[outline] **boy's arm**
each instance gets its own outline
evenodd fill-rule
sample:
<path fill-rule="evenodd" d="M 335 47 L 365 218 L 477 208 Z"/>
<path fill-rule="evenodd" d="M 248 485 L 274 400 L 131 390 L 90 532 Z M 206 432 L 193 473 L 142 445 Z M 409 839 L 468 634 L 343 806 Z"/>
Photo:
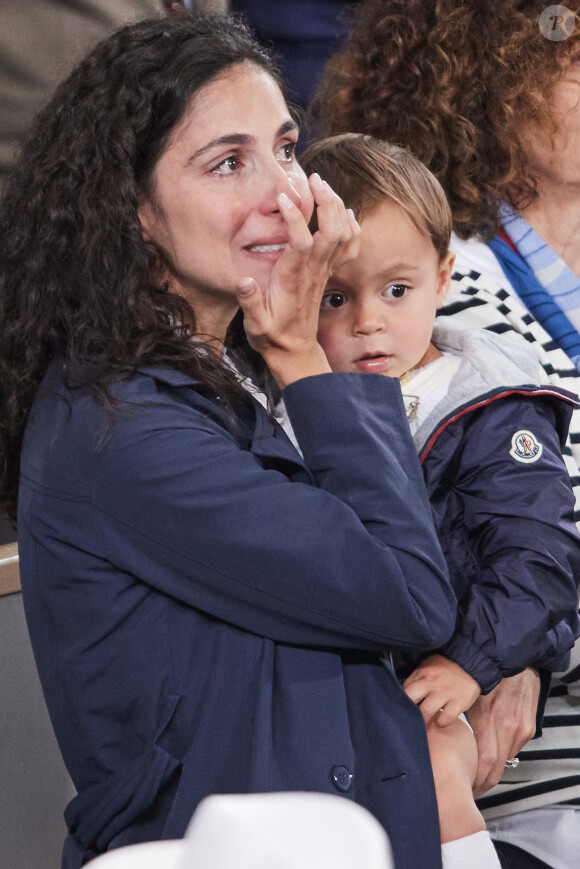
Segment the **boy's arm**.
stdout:
<path fill-rule="evenodd" d="M 452 460 L 454 508 L 461 517 L 464 536 L 461 552 L 456 539 L 441 538 L 451 572 L 460 584 L 458 614 L 454 636 L 438 651 L 464 668 L 479 684 L 486 694 L 505 677 L 521 672 L 528 666 L 554 669 L 579 632 L 577 583 L 580 576 L 580 539 L 573 520 L 574 500 L 557 430 L 559 405 L 554 401 L 519 396 L 496 401 L 466 419 L 463 435 Z M 530 453 L 517 454 L 517 433 L 532 435 Z"/>
<path fill-rule="evenodd" d="M 534 735 L 536 728 L 536 715 L 540 686 L 539 674 L 530 668 L 515 676 L 506 678 L 487 695 L 481 695 L 479 685 L 455 663 L 435 653 L 425 659 L 402 685 L 408 696 L 419 705 L 427 726 L 432 721 L 443 727 L 453 722 L 462 711 L 466 712 L 469 723 L 473 730 L 478 750 L 478 767 L 473 787 L 475 797 L 480 796 L 498 783 L 505 769 L 506 760 L 515 756 Z"/>
<path fill-rule="evenodd" d="M 454 662 L 438 654 L 433 654 L 424 659 L 405 681 L 403 687 L 408 696 L 419 705 L 427 727 L 433 720 L 440 726 L 448 726 L 463 712 L 470 708 L 479 696 L 481 689 L 475 679 Z"/>

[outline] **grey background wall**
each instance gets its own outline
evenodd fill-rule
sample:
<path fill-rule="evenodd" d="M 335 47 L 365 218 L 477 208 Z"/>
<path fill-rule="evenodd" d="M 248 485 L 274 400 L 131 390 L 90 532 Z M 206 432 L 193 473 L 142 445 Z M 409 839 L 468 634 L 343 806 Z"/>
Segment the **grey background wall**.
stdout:
<path fill-rule="evenodd" d="M 25 623 L 21 593 L 0 596 L 0 866 L 4 869 L 58 869 L 66 830 L 63 815 L 64 807 L 74 795 L 74 788 L 62 760 L 53 734 L 37 674 Z"/>

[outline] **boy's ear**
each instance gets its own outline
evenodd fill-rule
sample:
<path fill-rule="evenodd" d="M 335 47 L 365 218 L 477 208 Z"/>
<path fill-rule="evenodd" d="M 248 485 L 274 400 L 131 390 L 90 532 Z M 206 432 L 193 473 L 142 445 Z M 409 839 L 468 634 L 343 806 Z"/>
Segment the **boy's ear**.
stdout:
<path fill-rule="evenodd" d="M 446 255 L 440 261 L 438 270 L 436 295 L 437 299 L 437 309 L 441 308 L 449 291 L 451 278 L 456 254 L 449 250 Z"/>

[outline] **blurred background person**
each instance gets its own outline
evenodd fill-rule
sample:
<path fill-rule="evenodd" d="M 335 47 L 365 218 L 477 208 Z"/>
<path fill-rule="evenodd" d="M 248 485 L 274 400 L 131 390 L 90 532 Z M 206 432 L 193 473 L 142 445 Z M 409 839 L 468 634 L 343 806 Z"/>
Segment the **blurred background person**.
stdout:
<path fill-rule="evenodd" d="M 272 47 L 280 55 L 285 79 L 298 103 L 305 109 L 310 103 L 326 62 L 338 49 L 348 32 L 347 10 L 352 4 L 344 0 L 268 0 L 230 0 L 231 11 L 242 13 L 260 41 Z"/>
<path fill-rule="evenodd" d="M 290 98 L 304 110 L 309 106 L 323 71 L 326 62 L 340 47 L 349 30 L 350 12 L 357 3 L 347 0 L 196 0 L 171 0 L 166 0 L 167 7 L 175 11 L 180 7 L 196 8 L 204 12 L 225 13 L 229 12 L 242 14 L 260 42 L 273 50 L 278 56 Z M 317 125 L 311 115 L 302 131 L 300 144 L 304 145 L 313 135 Z"/>
<path fill-rule="evenodd" d="M 0 184 L 13 163 L 23 135 L 33 117 L 48 98 L 53 88 L 92 45 L 124 23 L 160 13 L 163 9 L 163 0 L 77 0 L 73 3 L 63 0 L 2 0 L 0 36 Z"/>

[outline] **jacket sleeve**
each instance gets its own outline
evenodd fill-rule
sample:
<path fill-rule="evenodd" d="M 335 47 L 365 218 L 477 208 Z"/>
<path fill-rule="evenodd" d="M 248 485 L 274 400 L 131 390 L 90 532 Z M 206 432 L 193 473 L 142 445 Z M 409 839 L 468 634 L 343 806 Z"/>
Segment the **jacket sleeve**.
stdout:
<path fill-rule="evenodd" d="M 557 430 L 555 410 L 546 399 L 513 398 L 501 400 L 470 414 L 449 472 L 465 538 L 463 542 L 469 549 L 459 600 L 455 634 L 440 650 L 475 678 L 486 694 L 503 678 L 529 667 L 556 669 L 563 654 L 571 648 L 580 631 L 577 584 L 580 577 L 580 538 L 573 520 L 574 499 L 564 462 Z M 453 526 L 448 539 L 442 541 L 453 573 L 460 569 Z M 531 435 L 528 452 L 518 447 L 517 434 Z"/>
<path fill-rule="evenodd" d="M 418 649 L 435 648 L 451 635 L 455 613 L 455 600 L 433 524 L 418 460 L 409 433 L 398 384 L 384 377 L 330 374 L 302 380 L 285 389 L 285 402 L 312 476 L 310 481 L 291 479 L 282 462 L 265 464 L 208 414 L 161 391 L 154 405 L 123 414 L 91 461 L 92 501 L 102 526 L 102 545 L 109 561 L 156 589 L 206 613 L 258 635 L 292 644 L 381 650 L 392 645 Z"/>

